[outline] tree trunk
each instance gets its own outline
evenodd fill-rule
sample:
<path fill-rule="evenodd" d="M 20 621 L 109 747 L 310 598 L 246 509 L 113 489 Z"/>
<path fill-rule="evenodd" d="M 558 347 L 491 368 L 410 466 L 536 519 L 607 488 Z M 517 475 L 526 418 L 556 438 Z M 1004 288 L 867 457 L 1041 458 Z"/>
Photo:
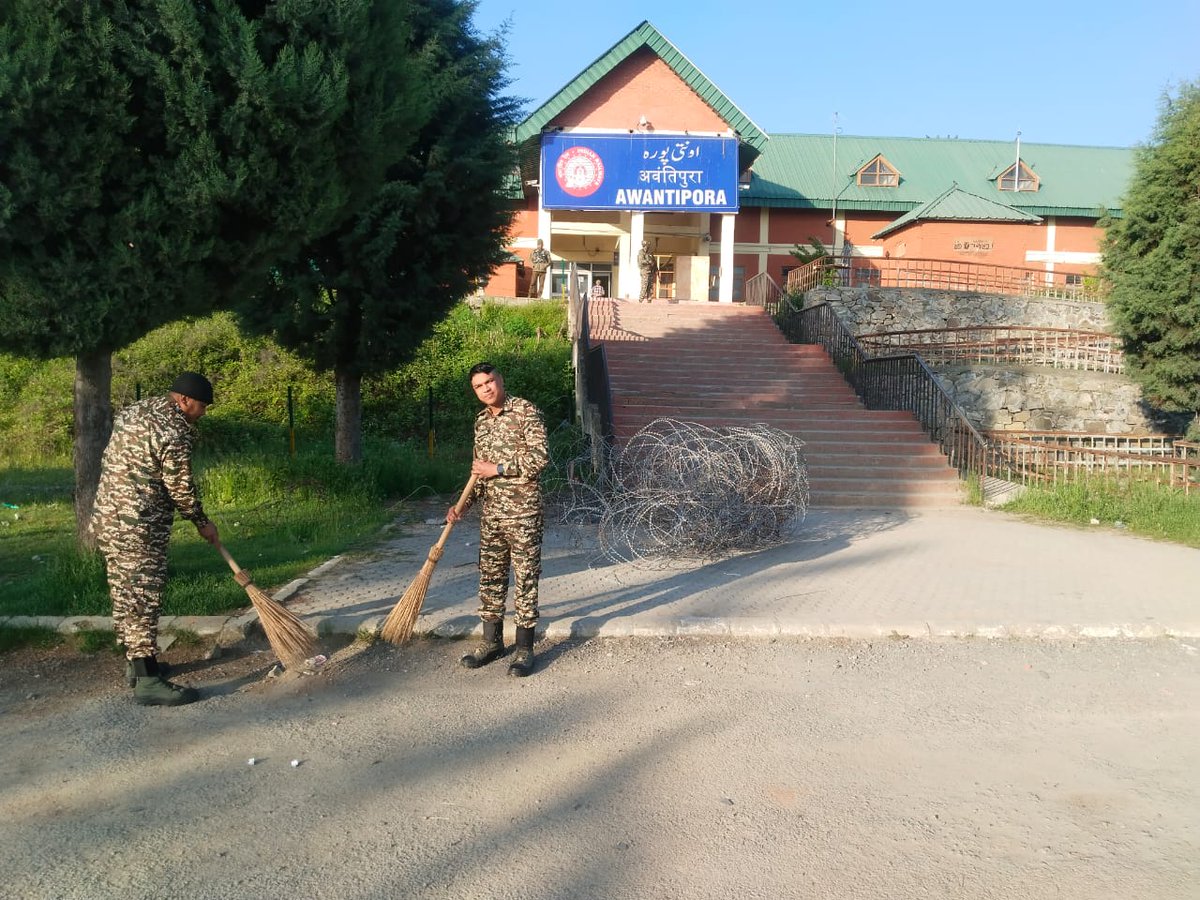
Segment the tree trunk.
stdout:
<path fill-rule="evenodd" d="M 111 355 L 106 352 L 77 356 L 73 400 L 74 422 L 74 463 L 75 485 L 74 500 L 77 542 L 81 549 L 89 551 L 95 549 L 95 537 L 92 530 L 91 517 L 101 469 L 101 459 L 111 433 L 112 425 L 111 382 L 112 378 Z"/>
<path fill-rule="evenodd" d="M 356 463 L 362 460 L 361 415 L 361 375 L 349 373 L 340 369 L 335 369 L 336 401 L 335 452 L 336 460 L 341 463 Z"/>

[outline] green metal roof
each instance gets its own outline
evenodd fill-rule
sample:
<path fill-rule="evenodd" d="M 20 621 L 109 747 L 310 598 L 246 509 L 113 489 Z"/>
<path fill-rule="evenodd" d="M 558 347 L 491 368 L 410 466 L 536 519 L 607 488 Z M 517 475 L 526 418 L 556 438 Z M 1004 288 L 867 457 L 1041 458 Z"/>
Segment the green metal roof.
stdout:
<path fill-rule="evenodd" d="M 872 239 L 878 239 L 919 220 L 1000 221 L 1037 223 L 1043 221 L 1039 216 L 1017 209 L 995 200 L 979 196 L 962 190 L 957 185 L 953 185 L 937 197 L 907 213 L 873 235 Z"/>
<path fill-rule="evenodd" d="M 521 144 L 538 137 L 545 126 L 635 52 L 645 47 L 662 59 L 740 138 L 742 142 L 759 153 L 768 143 L 768 136 L 730 100 L 677 48 L 647 21 L 643 21 L 514 128 L 515 143 Z"/>
<path fill-rule="evenodd" d="M 750 186 L 740 194 L 743 206 L 756 206 L 830 209 L 835 204 L 842 209 L 907 213 L 946 195 L 955 183 L 961 192 L 982 199 L 993 195 L 1000 204 L 1028 215 L 1095 217 L 1101 207 L 1119 215 L 1122 196 L 1133 176 L 1134 149 L 1021 143 L 1020 158 L 1039 179 L 1039 190 L 1032 192 L 999 192 L 994 180 L 1017 160 L 1015 142 L 926 138 L 899 138 L 834 135 L 776 134 L 754 164 Z M 880 154 L 900 173 L 897 187 L 865 187 L 856 185 L 857 171 Z"/>

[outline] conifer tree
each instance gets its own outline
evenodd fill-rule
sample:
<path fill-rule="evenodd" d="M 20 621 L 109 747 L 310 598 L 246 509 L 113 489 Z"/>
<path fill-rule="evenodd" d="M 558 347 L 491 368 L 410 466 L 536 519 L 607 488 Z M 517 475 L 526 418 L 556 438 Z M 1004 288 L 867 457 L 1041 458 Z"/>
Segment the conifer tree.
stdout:
<path fill-rule="evenodd" d="M 229 305 L 252 285 L 257 289 L 273 261 L 343 222 L 375 188 L 389 160 L 377 155 L 399 141 L 409 128 L 395 112 L 400 98 L 412 92 L 404 56 L 386 57 L 382 49 L 403 39 L 399 0 L 335 0 L 277 3 L 260 0 L 0 0 L 0 347 L 38 358 L 76 357 L 75 406 L 76 527 L 83 546 L 91 543 L 89 523 L 101 455 L 111 427 L 111 353 L 163 323 Z M 370 46 L 372 85 L 356 87 L 357 106 L 350 105 L 352 60 Z M 369 128 L 355 120 L 370 106 Z"/>
<path fill-rule="evenodd" d="M 503 96 L 505 59 L 498 37 L 481 37 L 470 22 L 475 3 L 458 0 L 417 0 L 410 4 L 408 54 L 424 66 L 423 96 L 428 100 L 424 121 L 413 133 L 409 150 L 388 169 L 386 180 L 362 211 L 340 228 L 308 244 L 300 254 L 279 264 L 266 292 L 238 310 L 243 322 L 254 331 L 270 334 L 323 369 L 336 373 L 336 456 L 344 463 L 361 459 L 361 388 L 363 376 L 387 371 L 403 363 L 452 304 L 467 294 L 501 262 L 512 212 L 505 190 L 514 178 L 516 162 L 508 137 L 516 114 L 516 102 Z"/>
<path fill-rule="evenodd" d="M 1197 414 L 1200 410 L 1200 82 L 1182 85 L 1175 96 L 1165 96 L 1152 142 L 1138 150 L 1134 175 L 1122 204 L 1123 217 L 1109 222 L 1104 245 L 1104 272 L 1111 285 L 1109 304 L 1114 323 L 1122 338 L 1131 375 L 1141 384 L 1146 401 L 1160 409 L 1194 414 L 1191 434 L 1197 433 Z"/>

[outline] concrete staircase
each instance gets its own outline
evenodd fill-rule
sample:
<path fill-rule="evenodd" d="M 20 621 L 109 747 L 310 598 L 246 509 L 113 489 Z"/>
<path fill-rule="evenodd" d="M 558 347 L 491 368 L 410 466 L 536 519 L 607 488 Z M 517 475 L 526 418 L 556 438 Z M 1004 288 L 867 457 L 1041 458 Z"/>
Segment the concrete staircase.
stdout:
<path fill-rule="evenodd" d="M 790 345 L 765 312 L 757 307 L 697 302 L 639 304 L 631 301 L 595 300 L 588 305 L 592 340 L 606 347 L 613 398 L 614 428 L 618 445 L 659 416 L 717 427 L 765 423 L 804 440 L 813 507 L 868 507 L 907 508 L 956 505 L 963 499 L 959 478 L 910 413 L 866 410 L 820 345 Z"/>

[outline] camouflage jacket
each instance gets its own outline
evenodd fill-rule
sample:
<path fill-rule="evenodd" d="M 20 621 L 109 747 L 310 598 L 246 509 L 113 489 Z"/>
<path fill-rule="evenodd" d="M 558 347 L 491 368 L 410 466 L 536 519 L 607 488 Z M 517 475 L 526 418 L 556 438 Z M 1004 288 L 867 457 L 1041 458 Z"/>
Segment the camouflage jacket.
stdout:
<path fill-rule="evenodd" d="M 540 477 L 548 462 L 549 456 L 546 432 L 542 414 L 533 404 L 519 397 L 507 396 L 500 412 L 494 415 L 485 408 L 477 416 L 475 423 L 474 458 L 505 465 L 504 475 L 478 481 L 466 505 L 468 509 L 477 498 L 483 501 L 483 515 L 491 519 L 521 518 L 542 513 Z"/>
<path fill-rule="evenodd" d="M 164 539 L 169 533 L 176 509 L 185 518 L 200 526 L 208 522 L 193 477 L 191 460 L 196 431 L 169 395 L 145 399 L 122 410 L 115 419 L 112 434 L 103 455 L 102 468 L 93 515 L 97 536 L 136 532 L 142 537 Z"/>

